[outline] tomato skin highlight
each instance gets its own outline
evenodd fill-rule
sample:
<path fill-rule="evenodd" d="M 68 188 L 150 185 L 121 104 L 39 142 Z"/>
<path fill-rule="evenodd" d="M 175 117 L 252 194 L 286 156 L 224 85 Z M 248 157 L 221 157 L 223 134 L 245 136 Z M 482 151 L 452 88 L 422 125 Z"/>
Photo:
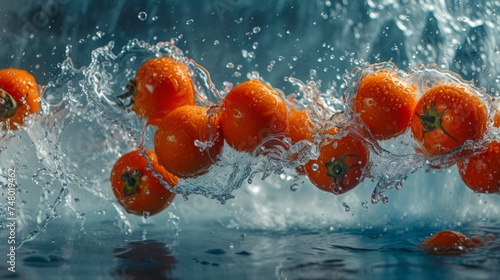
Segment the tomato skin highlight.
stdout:
<path fill-rule="evenodd" d="M 157 130 L 154 137 L 154 145 L 158 158 L 159 163 L 163 165 L 168 171 L 181 178 L 192 178 L 197 177 L 206 173 L 212 164 L 216 162 L 218 156 L 221 152 L 224 142 L 223 133 L 221 127 L 219 114 L 215 114 L 209 117 L 208 112 L 209 108 L 187 105 L 176 109 L 167 115 L 158 126 Z M 210 142 L 211 146 L 204 149 L 195 145 L 195 141 L 199 141 L 205 143 Z"/>
<path fill-rule="evenodd" d="M 169 191 L 165 186 L 163 186 L 158 178 L 154 177 L 153 171 L 149 167 L 149 163 L 139 149 L 126 154 L 119 158 L 113 167 L 110 175 L 110 179 L 113 191 L 120 205 L 129 213 L 142 216 L 146 211 L 150 215 L 154 215 L 168 207 L 177 194 Z M 178 183 L 178 178 L 172 174 L 165 170 L 165 168 L 158 164 L 156 154 L 151 151 L 145 151 L 152 163 L 153 169 L 162 176 L 163 180 L 167 182 L 170 187 L 175 187 Z"/>
<path fill-rule="evenodd" d="M 267 136 L 283 134 L 286 132 L 288 125 L 288 114 L 286 104 L 277 91 L 259 80 L 248 80 L 234 87 L 224 98 L 221 108 L 221 123 L 224 133 L 226 142 L 232 147 L 239 151 L 251 153 Z M 274 145 L 279 145 L 278 141 L 271 141 L 263 145 L 268 149 Z M 279 139 L 283 136 L 277 136 Z"/>
<path fill-rule="evenodd" d="M 449 152 L 461 146 L 468 140 L 481 140 L 487 128 L 488 113 L 485 105 L 481 99 L 467 86 L 457 83 L 444 83 L 433 87 L 423 94 L 416 107 L 411 126 L 412 132 L 415 139 L 420 145 L 420 151 L 427 155 L 440 155 L 444 153 Z M 427 125 L 423 124 L 427 121 Z"/>
<path fill-rule="evenodd" d="M 359 114 L 361 119 L 376 140 L 385 140 L 393 138 L 405 132 L 409 126 L 418 100 L 417 87 L 408 83 L 395 73 L 384 69 L 369 74 L 362 78 L 353 101 L 354 111 Z"/>
<path fill-rule="evenodd" d="M 2 101 L 2 105 L 0 107 L 0 123 L 4 131 L 8 128 L 15 130 L 19 129 L 24 123 L 24 118 L 29 115 L 38 112 L 41 103 L 39 89 L 35 79 L 30 73 L 21 69 L 9 68 L 0 70 L 0 97 Z M 12 104 L 14 108 L 10 111 L 5 102 L 11 98 L 14 100 L 15 104 Z"/>
<path fill-rule="evenodd" d="M 342 194 L 351 190 L 364 180 L 366 173 L 366 168 L 369 158 L 369 151 L 365 143 L 359 138 L 350 133 L 347 134 L 338 139 L 330 139 L 331 136 L 336 134 L 340 131 L 336 128 L 328 130 L 326 136 L 320 145 L 320 156 L 315 160 L 311 160 L 303 166 L 308 177 L 315 186 L 324 191 L 336 194 Z"/>
<path fill-rule="evenodd" d="M 163 117 L 176 108 L 186 105 L 195 105 L 194 94 L 194 88 L 189 74 L 188 67 L 181 62 L 169 57 L 152 58 L 141 65 L 136 74 L 131 86 L 132 94 L 133 110 L 140 117 L 148 120 L 148 124 L 157 126 Z"/>

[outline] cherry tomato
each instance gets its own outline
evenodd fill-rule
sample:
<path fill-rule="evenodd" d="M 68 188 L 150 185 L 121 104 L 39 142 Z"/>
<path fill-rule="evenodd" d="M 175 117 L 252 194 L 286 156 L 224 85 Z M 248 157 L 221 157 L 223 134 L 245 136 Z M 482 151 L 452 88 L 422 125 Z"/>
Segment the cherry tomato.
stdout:
<path fill-rule="evenodd" d="M 138 70 L 133 81 L 131 81 L 127 87 L 129 92 L 121 97 L 132 96 L 132 108 L 138 116 L 148 120 L 148 124 L 157 126 L 165 115 L 175 109 L 184 105 L 194 105 L 194 89 L 187 66 L 181 62 L 169 57 L 151 58 L 143 64 L 142 64 Z"/>
<path fill-rule="evenodd" d="M 307 110 L 298 110 L 294 108 L 290 108 L 289 112 L 288 117 L 289 124 L 287 129 L 286 134 L 292 141 L 292 143 L 296 143 L 300 141 L 305 140 L 313 141 L 314 134 L 313 133 L 314 126 L 307 114 Z"/>
<path fill-rule="evenodd" d="M 270 136 L 282 137 L 286 131 L 288 126 L 288 116 L 287 107 L 279 93 L 269 86 L 258 80 L 249 80 L 238 85 L 231 90 L 224 99 L 221 108 L 221 123 L 227 143 L 236 150 L 246 152 L 252 152 L 265 139 Z M 271 141 L 264 144 L 264 147 L 269 148 L 277 144 L 278 141 Z"/>
<path fill-rule="evenodd" d="M 292 144 L 296 144 L 296 143 L 304 140 L 313 141 L 314 136 L 313 131 L 314 127 L 307 113 L 307 110 L 298 110 L 294 108 L 290 107 L 288 118 L 289 123 L 288 128 L 285 135 L 291 139 Z M 305 175 L 305 171 L 303 166 L 297 166 L 296 169 L 297 174 L 301 175 Z M 296 160 L 296 157 L 289 160 Z"/>
<path fill-rule="evenodd" d="M 36 113 L 40 107 L 40 93 L 34 77 L 25 70 L 10 68 L 9 69 L 0 69 L 0 124 L 4 130 L 8 128 L 13 129 L 18 129 L 23 125 L 24 119 L 27 115 Z"/>
<path fill-rule="evenodd" d="M 463 253 L 470 249 L 477 248 L 475 247 L 483 246 L 485 241 L 490 241 L 494 239 L 493 237 L 484 238 L 478 237 L 470 237 L 462 233 L 456 231 L 446 230 L 434 234 L 421 243 L 419 246 L 430 253 L 443 254 L 458 254 Z"/>
<path fill-rule="evenodd" d="M 214 113 L 209 115 L 208 108 L 197 106 L 187 105 L 176 109 L 167 115 L 158 126 L 157 130 L 154 137 L 154 145 L 158 158 L 159 163 L 163 165 L 166 169 L 177 176 L 184 178 L 196 177 L 206 173 L 212 164 L 216 162 L 219 155 L 222 149 L 224 139 L 220 124 L 220 120 L 219 115 Z"/>
<path fill-rule="evenodd" d="M 327 131 L 324 138 L 320 145 L 319 157 L 315 160 L 311 160 L 305 164 L 305 172 L 313 184 L 320 189 L 324 191 L 336 194 L 342 194 L 352 189 L 364 180 L 367 173 L 366 167 L 369 157 L 369 151 L 365 143 L 359 138 L 351 133 L 348 133 L 338 139 L 332 137 L 340 131 L 335 128 Z"/>
<path fill-rule="evenodd" d="M 462 180 L 469 188 L 477 192 L 484 193 L 496 193 L 500 192 L 500 142 L 494 140 L 488 147 L 486 151 L 477 155 L 475 155 L 467 159 L 458 160 L 457 166 Z M 495 122 L 494 126 L 497 127 L 500 125 Z"/>
<path fill-rule="evenodd" d="M 494 125 L 496 127 L 500 127 L 500 99 L 496 99 L 495 102 L 496 109 L 495 107 Z"/>
<path fill-rule="evenodd" d="M 468 140 L 477 140 L 482 139 L 487 127 L 488 114 L 484 103 L 468 86 L 457 83 L 444 83 L 433 87 L 423 94 L 415 109 L 415 114 L 412 119 L 411 129 L 414 137 L 421 146 L 421 151 L 427 155 L 439 155 L 453 150 L 461 146 Z"/>
<path fill-rule="evenodd" d="M 160 180 L 154 176 L 153 170 L 161 175 L 164 181 L 168 183 L 170 187 L 176 186 L 178 182 L 178 178 L 167 171 L 162 166 L 158 164 L 156 154 L 151 151 L 145 151 L 152 164 L 152 170 L 149 166 L 149 162 L 139 149 L 121 156 L 115 164 L 111 172 L 110 178 L 113 192 L 120 203 L 128 213 L 139 215 L 146 213 L 153 215 L 158 213 L 169 206 L 175 197 L 175 193 L 169 191 L 165 186 L 161 184 Z"/>
<path fill-rule="evenodd" d="M 387 70 L 381 70 L 366 75 L 361 81 L 357 92 L 353 99 L 354 111 L 358 113 L 362 121 L 377 140 L 384 140 L 392 138 L 404 133 L 409 126 L 416 105 L 418 101 L 417 87 L 406 82 L 394 72 L 390 72 Z"/>

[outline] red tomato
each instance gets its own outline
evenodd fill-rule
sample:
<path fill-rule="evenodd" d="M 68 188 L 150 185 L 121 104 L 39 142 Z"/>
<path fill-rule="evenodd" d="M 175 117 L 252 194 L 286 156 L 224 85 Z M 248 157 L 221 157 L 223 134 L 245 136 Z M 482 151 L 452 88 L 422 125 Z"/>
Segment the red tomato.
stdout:
<path fill-rule="evenodd" d="M 9 68 L 9 69 L 0 69 L 0 124 L 4 130 L 8 127 L 11 129 L 17 129 L 23 125 L 24 119 L 27 115 L 36 113 L 40 107 L 40 97 L 39 90 L 34 77 L 25 70 Z"/>
<path fill-rule="evenodd" d="M 365 143 L 359 138 L 349 133 L 339 139 L 332 139 L 333 135 L 339 133 L 338 129 L 330 129 L 325 136 L 320 146 L 320 154 L 317 160 L 311 160 L 305 164 L 305 172 L 313 184 L 320 189 L 324 191 L 336 194 L 342 194 L 352 189 L 364 180 L 367 172 L 366 167 L 369 157 L 369 151 Z"/>
<path fill-rule="evenodd" d="M 484 245 L 484 241 L 490 241 L 495 239 L 492 237 L 485 238 L 475 237 L 470 237 L 462 233 L 455 231 L 446 230 L 434 234 L 418 245 L 430 253 L 443 254 L 458 254 L 466 252 L 468 249 L 472 249 Z"/>
<path fill-rule="evenodd" d="M 157 130 L 154 137 L 154 143 L 155 151 L 158 156 L 158 161 L 170 172 L 182 178 L 196 177 L 206 173 L 211 165 L 215 163 L 222 149 L 224 141 L 223 135 L 218 114 L 209 117 L 208 112 L 208 108 L 187 105 L 176 109 L 167 115 L 158 126 Z"/>
<path fill-rule="evenodd" d="M 175 193 L 169 191 L 166 187 L 162 185 L 159 179 L 154 176 L 153 172 L 149 167 L 149 161 L 142 155 L 139 149 L 122 156 L 115 164 L 111 172 L 110 178 L 112 189 L 118 201 L 128 213 L 139 215 L 146 213 L 153 215 L 158 213 L 169 206 L 175 197 Z M 150 151 L 145 151 L 152 163 L 152 168 L 172 187 L 176 186 L 178 182 L 177 177 L 171 174 L 158 164 L 156 154 Z"/>
<path fill-rule="evenodd" d="M 181 62 L 169 57 L 152 58 L 145 62 L 138 70 L 133 81 L 128 85 L 129 93 L 124 95 L 124 98 L 132 94 L 132 108 L 138 116 L 148 120 L 148 124 L 157 126 L 165 115 L 177 108 L 186 105 L 195 105 L 194 96 L 194 89 L 187 66 Z"/>
<path fill-rule="evenodd" d="M 221 108 L 221 123 L 227 143 L 236 150 L 246 152 L 252 152 L 265 139 L 269 136 L 276 136 L 281 139 L 288 127 L 288 116 L 287 107 L 279 93 L 269 86 L 258 80 L 249 80 L 238 85 L 231 90 L 224 99 Z M 264 146 L 268 148 L 279 143 L 276 141 L 270 141 Z"/>
<path fill-rule="evenodd" d="M 392 138 L 404 133 L 410 124 L 418 98 L 416 91 L 417 87 L 406 82 L 394 72 L 390 72 L 384 69 L 367 75 L 363 77 L 360 83 L 356 94 L 354 97 L 354 111 L 358 113 L 362 121 L 377 140 L 384 140 Z"/>
<path fill-rule="evenodd" d="M 461 146 L 468 140 L 478 140 L 482 139 L 487 127 L 488 114 L 484 103 L 468 86 L 457 83 L 443 83 L 429 89 L 421 98 L 417 104 L 411 126 L 413 135 L 419 144 L 422 152 L 428 155 L 439 155 L 453 150 Z"/>

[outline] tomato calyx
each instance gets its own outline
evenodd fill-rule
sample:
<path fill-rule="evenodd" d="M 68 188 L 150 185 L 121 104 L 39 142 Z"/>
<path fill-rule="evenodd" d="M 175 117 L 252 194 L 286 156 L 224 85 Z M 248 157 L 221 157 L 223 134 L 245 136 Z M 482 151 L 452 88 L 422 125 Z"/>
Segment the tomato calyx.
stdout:
<path fill-rule="evenodd" d="M 18 105 L 16 101 L 8 92 L 1 88 L 0 89 L 0 120 L 4 120 L 14 116 L 16 114 L 18 107 Z"/>
<path fill-rule="evenodd" d="M 339 192 L 345 187 L 343 180 L 346 175 L 352 168 L 357 167 L 362 165 L 358 162 L 354 164 L 350 165 L 346 165 L 345 159 L 351 157 L 355 157 L 359 159 L 359 156 L 354 154 L 348 154 L 333 160 L 325 163 L 325 166 L 327 170 L 327 175 L 333 179 L 335 185 L 332 190 L 335 194 Z"/>
<path fill-rule="evenodd" d="M 121 174 L 120 178 L 123 182 L 124 183 L 123 192 L 124 196 L 127 197 L 135 194 L 137 189 L 140 185 L 141 174 L 140 170 L 136 170 L 129 172 L 125 172 Z"/>
<path fill-rule="evenodd" d="M 434 102 L 431 102 L 430 108 L 423 106 L 423 114 L 417 115 L 420 120 L 423 127 L 423 132 L 422 137 L 423 139 L 426 133 L 434 131 L 436 129 L 440 129 L 444 134 L 452 139 L 457 142 L 460 142 L 446 131 L 442 125 L 442 117 L 447 113 L 449 109 L 446 109 L 438 114 L 437 110 L 436 110 Z"/>
<path fill-rule="evenodd" d="M 118 106 L 122 108 L 123 109 L 127 110 L 133 105 L 134 101 L 133 97 L 136 95 L 136 84 L 134 80 L 130 80 L 126 87 L 127 89 L 128 90 L 124 93 L 118 96 L 117 95 L 118 101 Z M 129 98 L 130 97 L 132 97 L 129 103 L 128 104 L 124 104 L 122 100 Z"/>

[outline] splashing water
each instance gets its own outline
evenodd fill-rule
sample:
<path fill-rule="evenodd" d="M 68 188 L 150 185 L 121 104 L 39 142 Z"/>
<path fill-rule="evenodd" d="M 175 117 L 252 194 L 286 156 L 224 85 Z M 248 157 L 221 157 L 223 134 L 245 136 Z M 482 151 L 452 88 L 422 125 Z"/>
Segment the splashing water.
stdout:
<path fill-rule="evenodd" d="M 19 133 L 7 132 L 1 139 L 2 172 L 8 168 L 16 168 L 21 228 L 31 230 L 36 223 L 36 230 L 28 234 L 25 240 L 31 240 L 53 220 L 68 213 L 83 225 L 90 213 L 103 216 L 116 212 L 118 226 L 126 232 L 134 226 L 134 220 L 126 215 L 115 202 L 109 187 L 109 171 L 118 156 L 138 146 L 150 149 L 154 129 L 146 127 L 133 113 L 127 113 L 117 106 L 117 96 L 124 92 L 127 82 L 132 79 L 137 68 L 148 58 L 168 55 L 184 62 L 191 70 L 197 91 L 196 102 L 204 106 L 217 105 L 234 84 L 228 82 L 222 90 L 211 83 L 209 72 L 186 56 L 177 46 L 177 40 L 152 44 L 133 39 L 115 54 L 113 41 L 92 51 L 90 65 L 76 70 L 70 57 L 59 64 L 59 72 L 43 89 L 42 111 L 27 122 L 26 128 Z M 314 189 L 305 178 L 298 177 L 292 169 L 317 156 L 317 141 L 292 144 L 285 141 L 285 149 L 271 151 L 268 157 L 250 155 L 232 150 L 226 144 L 218 164 L 213 166 L 206 176 L 180 181 L 176 191 L 192 203 L 200 194 L 222 204 L 230 216 L 229 227 L 286 228 L 294 225 L 309 226 L 335 224 L 350 226 L 363 226 L 378 217 L 377 224 L 390 224 L 410 216 L 417 220 L 444 209 L 458 200 L 463 201 L 463 206 L 453 214 L 444 214 L 427 222 L 433 225 L 437 221 L 442 224 L 473 220 L 477 218 L 487 221 L 499 215 L 499 210 L 495 203 L 483 203 L 499 199 L 457 189 L 456 171 L 449 169 L 450 173 L 425 170 L 426 165 L 446 163 L 448 158 L 435 158 L 428 162 L 412 152 L 413 140 L 408 133 L 395 140 L 379 144 L 370 139 L 372 176 L 350 193 L 343 197 L 341 202 Z M 325 51 L 317 61 L 319 66 L 334 59 L 340 69 L 348 64 L 360 66 L 345 76 L 341 72 L 331 86 L 321 80 L 321 67 L 309 73 L 311 81 L 304 81 L 289 75 L 282 80 L 294 90 L 297 108 L 312 108 L 311 118 L 318 124 L 325 124 L 336 112 L 348 110 L 347 104 L 354 93 L 360 78 L 363 74 L 376 68 L 392 68 L 393 64 L 385 63 L 364 67 L 372 54 L 379 62 L 388 58 L 371 53 L 377 40 L 374 36 L 388 31 L 372 32 L 378 28 L 367 23 L 366 30 L 352 24 L 347 27 L 354 29 L 362 40 L 351 53 L 343 53 L 326 44 Z M 453 64 L 454 54 L 461 51 L 454 47 L 467 39 L 461 38 L 451 40 L 453 31 L 447 31 L 446 27 L 490 30 L 489 24 L 470 17 L 459 19 L 447 19 L 448 13 L 439 5 L 432 6 L 437 10 L 407 10 L 408 15 L 430 17 L 428 26 L 418 25 L 403 15 L 392 20 L 382 12 L 385 8 L 395 12 L 403 7 L 369 2 L 370 10 L 368 17 L 393 22 L 404 35 L 405 40 L 415 42 L 425 28 L 441 31 L 443 43 L 449 39 L 452 44 L 439 43 L 437 48 L 408 43 L 412 50 L 395 47 L 393 52 L 399 53 L 403 62 L 411 65 L 414 61 L 437 62 L 440 67 Z M 431 66 L 418 66 L 407 71 L 398 70 L 401 75 L 420 86 L 421 91 L 441 80 L 465 82 L 453 75 Z M 248 64 L 243 66 L 235 61 L 227 64 L 234 78 L 252 78 L 260 76 L 251 66 L 259 50 L 272 44 L 262 40 L 241 51 L 241 55 Z M 302 58 L 298 56 L 286 58 L 280 54 L 268 63 L 270 72 L 275 70 L 287 61 L 296 66 Z M 439 190 L 419 189 L 421 185 L 436 184 L 428 177 L 444 178 Z M 353 119 L 348 114 L 333 120 L 337 126 L 349 127 Z M 265 31 L 264 25 L 253 26 L 248 30 L 248 36 L 261 36 Z M 485 86 L 493 78 L 486 73 L 478 78 L 478 84 Z M 391 199 L 389 205 L 370 206 L 370 211 L 366 213 L 367 201 L 387 203 L 390 195 Z M 467 64 L 459 64 L 461 75 L 469 76 Z M 498 136 L 498 132 L 491 128 L 488 132 L 488 141 Z M 474 88 L 485 101 L 489 99 L 484 90 Z M 476 41 L 488 45 L 487 37 L 478 35 Z M 147 14 L 143 11 L 137 15 L 140 21 L 147 21 Z M 494 63 L 496 57 L 481 57 L 481 61 Z M 478 64 L 474 69 L 494 72 L 494 66 L 484 69 Z M 172 210 L 182 213 L 182 200 Z M 333 12 L 329 11 L 328 21 L 337 22 Z M 189 19 L 184 24 L 192 27 L 198 23 Z M 6 183 L 9 174 L 2 173 L 1 180 Z M 413 200 L 421 201 L 419 205 L 406 205 Z M 199 201 L 199 213 L 207 208 Z M 212 40 L 214 47 L 222 44 L 220 40 Z M 405 184 L 401 192 L 389 192 L 390 189 L 400 189 Z M 426 196 L 430 192 L 441 200 Z M 357 123 L 351 129 L 361 129 Z M 452 20 L 454 24 L 446 24 L 446 20 Z M 178 220 L 169 216 L 173 224 Z M 293 205 L 302 205 L 300 211 Z M 69 46 L 67 56 L 73 52 Z M 402 215 L 391 215 L 392 211 Z M 466 8 L 459 5 L 456 9 Z"/>

